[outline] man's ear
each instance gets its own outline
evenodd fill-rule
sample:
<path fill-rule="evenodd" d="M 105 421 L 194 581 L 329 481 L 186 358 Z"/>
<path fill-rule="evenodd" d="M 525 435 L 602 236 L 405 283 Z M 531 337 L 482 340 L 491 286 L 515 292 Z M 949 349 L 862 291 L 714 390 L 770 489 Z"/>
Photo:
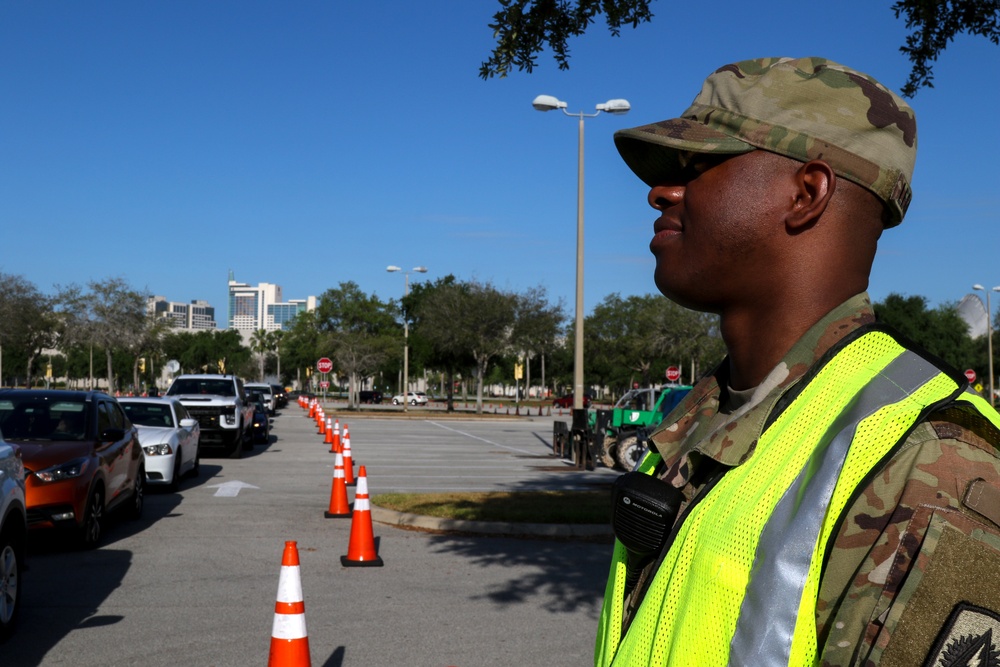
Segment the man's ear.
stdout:
<path fill-rule="evenodd" d="M 830 165 L 822 160 L 812 160 L 800 166 L 795 175 L 795 189 L 792 201 L 785 220 L 787 228 L 791 231 L 800 231 L 812 226 L 824 212 L 832 197 L 835 190 L 837 177 Z"/>

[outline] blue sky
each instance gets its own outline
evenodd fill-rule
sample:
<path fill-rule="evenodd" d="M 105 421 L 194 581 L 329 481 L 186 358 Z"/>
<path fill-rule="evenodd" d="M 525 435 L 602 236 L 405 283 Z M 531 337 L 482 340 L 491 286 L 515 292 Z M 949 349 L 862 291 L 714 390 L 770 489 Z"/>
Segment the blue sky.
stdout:
<path fill-rule="evenodd" d="M 268 2 L 254 1 L 99 1 L 83 3 L 8 0 L 0 5 L 0 271 L 30 278 L 41 290 L 115 276 L 174 301 L 208 300 L 225 326 L 227 271 L 244 283 L 279 283 L 286 299 L 317 295 L 347 279 L 385 299 L 402 296 L 403 277 L 384 268 L 428 266 L 428 280 L 450 274 L 515 290 L 541 285 L 572 314 L 575 284 L 577 119 L 533 110 L 530 103 L 541 92 L 567 101 L 571 112 L 588 111 L 610 98 L 627 98 L 633 110 L 622 118 L 604 114 L 586 121 L 586 311 L 614 291 L 623 295 L 655 293 L 649 242 L 654 215 L 645 202 L 646 190 L 619 159 L 611 141 L 614 130 L 676 116 L 689 104 L 707 74 L 727 62 L 761 56 L 824 56 L 864 71 L 898 91 L 910 67 L 898 49 L 907 33 L 886 0 L 843 0 L 825 9 L 799 1 L 776 0 L 766 5 L 722 0 L 711 5 L 656 0 L 654 21 L 613 39 L 601 25 L 571 43 L 571 70 L 560 71 L 548 53 L 540 56 L 536 71 L 483 82 L 477 70 L 492 48 L 491 20 L 496 0 Z M 993 120 L 1000 106 L 1000 49 L 979 38 L 959 37 L 935 65 L 935 89 L 923 89 L 911 102 L 918 114 L 919 147 L 912 205 L 903 225 L 884 234 L 869 291 L 878 300 L 893 292 L 926 296 L 932 304 L 959 300 L 973 284 L 1000 285 L 994 255 L 1000 247 L 1000 198 L 995 157 L 1000 147 Z"/>

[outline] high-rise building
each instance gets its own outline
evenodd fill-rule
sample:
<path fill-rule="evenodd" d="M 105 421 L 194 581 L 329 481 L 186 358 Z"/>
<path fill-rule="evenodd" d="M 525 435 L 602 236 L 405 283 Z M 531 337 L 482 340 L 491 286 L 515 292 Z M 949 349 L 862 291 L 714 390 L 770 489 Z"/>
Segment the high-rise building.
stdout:
<path fill-rule="evenodd" d="M 310 296 L 305 299 L 298 299 L 282 302 L 282 287 L 268 283 L 259 283 L 256 287 L 235 280 L 230 270 L 228 285 L 229 302 L 228 327 L 244 332 L 251 332 L 261 329 L 269 331 L 284 329 L 299 312 L 316 310 L 316 296 Z"/>
<path fill-rule="evenodd" d="M 189 303 L 167 301 L 166 297 L 157 295 L 147 298 L 147 313 L 160 317 L 167 318 L 175 328 L 187 330 L 213 330 L 217 328 L 217 324 L 215 320 L 215 309 L 208 302 L 201 300 L 193 300 Z"/>

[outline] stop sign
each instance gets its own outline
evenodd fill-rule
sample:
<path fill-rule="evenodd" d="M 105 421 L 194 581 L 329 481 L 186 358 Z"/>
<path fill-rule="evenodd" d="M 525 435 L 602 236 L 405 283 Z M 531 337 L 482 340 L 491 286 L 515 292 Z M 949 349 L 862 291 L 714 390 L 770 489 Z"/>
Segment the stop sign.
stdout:
<path fill-rule="evenodd" d="M 966 377 L 970 383 L 975 381 L 977 376 L 973 369 L 967 369 L 964 373 Z"/>
<path fill-rule="evenodd" d="M 318 360 L 316 366 L 317 371 L 321 373 L 328 373 L 332 371 L 333 367 L 333 363 L 331 359 L 324 357 Z"/>
<path fill-rule="evenodd" d="M 666 370 L 666 379 L 671 382 L 676 382 L 680 379 L 681 375 L 681 371 L 679 367 L 675 366 L 669 366 Z"/>

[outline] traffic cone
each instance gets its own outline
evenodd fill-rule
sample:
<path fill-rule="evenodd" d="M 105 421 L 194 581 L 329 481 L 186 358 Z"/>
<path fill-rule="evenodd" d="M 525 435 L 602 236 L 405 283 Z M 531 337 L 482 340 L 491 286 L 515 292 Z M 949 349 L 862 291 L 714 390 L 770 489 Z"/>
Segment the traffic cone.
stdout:
<path fill-rule="evenodd" d="M 296 541 L 286 541 L 282 559 L 272 631 L 268 667 L 311 667 L 308 639 L 305 622 L 304 603 L 301 585 L 298 550 Z"/>
<path fill-rule="evenodd" d="M 332 419 L 328 418 L 327 421 L 327 426 L 324 441 L 325 444 L 333 444 L 333 432 Z"/>
<path fill-rule="evenodd" d="M 334 453 L 341 450 L 341 439 L 340 434 L 339 419 L 336 419 L 334 423 L 334 431 L 331 446 L 330 452 Z"/>
<path fill-rule="evenodd" d="M 326 432 L 326 420 L 322 415 L 318 420 L 318 430 L 319 434 L 325 436 Z"/>
<path fill-rule="evenodd" d="M 317 403 L 315 399 L 312 399 L 309 404 L 309 410 L 307 415 L 309 419 L 310 418 L 314 419 L 317 406 Z"/>
<path fill-rule="evenodd" d="M 344 567 L 357 566 L 383 566 L 384 563 L 377 553 L 375 548 L 365 466 L 360 466 L 352 520 L 349 546 L 347 555 L 341 557 L 341 562 Z"/>
<path fill-rule="evenodd" d="M 356 483 L 353 471 L 353 462 L 352 458 L 350 437 L 345 424 L 345 435 L 342 446 L 342 455 L 343 459 L 345 483 L 349 486 L 354 486 Z"/>
<path fill-rule="evenodd" d="M 343 448 L 344 444 L 349 438 L 349 430 L 348 425 L 346 421 L 343 429 L 343 433 L 339 443 L 338 442 L 337 451 L 343 452 Z"/>
<path fill-rule="evenodd" d="M 328 511 L 324 513 L 324 518 L 346 518 L 351 516 L 351 510 L 348 500 L 347 491 L 344 474 L 344 464 L 342 455 L 337 453 L 335 463 L 334 474 L 332 480 L 331 493 L 329 507 Z"/>

